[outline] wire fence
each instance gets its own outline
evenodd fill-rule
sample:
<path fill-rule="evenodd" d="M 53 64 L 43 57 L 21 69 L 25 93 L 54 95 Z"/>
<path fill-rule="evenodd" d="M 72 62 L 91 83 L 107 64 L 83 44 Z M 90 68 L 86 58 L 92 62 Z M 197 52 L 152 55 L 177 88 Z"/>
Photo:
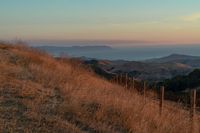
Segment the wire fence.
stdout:
<path fill-rule="evenodd" d="M 196 116 L 200 114 L 200 107 L 198 106 L 197 105 L 197 90 L 194 89 L 188 92 L 186 92 L 181 95 L 177 96 L 174 94 L 166 92 L 164 86 L 159 86 L 161 87 L 154 86 L 153 88 L 149 89 L 147 85 L 147 82 L 145 81 L 142 82 L 132 77 L 129 77 L 128 74 L 119 74 L 121 75 L 117 75 L 110 81 L 121 86 L 125 88 L 126 89 L 131 89 L 135 90 L 140 94 L 144 96 L 144 98 L 149 97 L 153 99 L 159 106 L 159 111 L 160 115 L 162 115 L 163 109 L 175 110 L 176 109 L 177 111 L 177 106 L 190 112 L 189 113 L 189 114 L 193 124 L 195 122 L 193 122 Z M 176 106 L 176 108 L 173 107 Z"/>

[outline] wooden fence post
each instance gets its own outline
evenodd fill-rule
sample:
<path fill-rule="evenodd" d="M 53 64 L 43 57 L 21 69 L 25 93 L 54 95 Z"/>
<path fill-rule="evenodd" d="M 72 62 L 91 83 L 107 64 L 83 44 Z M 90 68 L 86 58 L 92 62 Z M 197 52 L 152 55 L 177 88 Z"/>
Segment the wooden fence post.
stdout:
<path fill-rule="evenodd" d="M 196 95 L 197 91 L 195 89 L 191 91 L 190 94 L 190 101 L 191 107 L 190 111 L 191 123 L 191 133 L 195 133 L 196 131 L 195 127 L 195 123 L 196 119 L 195 121 L 196 109 L 196 101 L 197 93 Z"/>
<path fill-rule="evenodd" d="M 120 74 L 120 84 L 123 85 L 123 76 L 124 75 Z"/>
<path fill-rule="evenodd" d="M 117 74 L 116 77 L 116 83 L 119 84 L 119 79 Z"/>
<path fill-rule="evenodd" d="M 144 97 L 146 97 L 146 91 L 147 87 L 146 89 L 147 85 L 146 87 L 146 81 L 144 81 L 143 92 Z"/>
<path fill-rule="evenodd" d="M 128 74 L 126 72 L 125 81 L 125 88 L 128 89 Z"/>
<path fill-rule="evenodd" d="M 135 88 L 135 81 L 133 76 L 132 81 L 132 86 L 134 90 Z"/>
<path fill-rule="evenodd" d="M 191 108 L 190 115 L 191 113 L 191 118 L 194 118 L 195 117 L 196 109 L 196 90 L 192 90 L 191 92 L 190 99 Z"/>
<path fill-rule="evenodd" d="M 163 85 L 160 90 L 160 115 L 162 115 L 163 108 L 164 100 L 164 93 L 165 89 Z"/>

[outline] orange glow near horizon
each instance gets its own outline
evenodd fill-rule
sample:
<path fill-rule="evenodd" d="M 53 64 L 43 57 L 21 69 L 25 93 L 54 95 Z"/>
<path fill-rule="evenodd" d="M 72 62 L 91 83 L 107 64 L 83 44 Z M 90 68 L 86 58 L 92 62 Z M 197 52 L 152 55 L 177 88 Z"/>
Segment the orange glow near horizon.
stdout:
<path fill-rule="evenodd" d="M 27 41 L 68 41 L 72 40 L 77 41 L 83 40 L 92 41 L 108 41 L 116 42 L 119 40 L 126 42 L 141 42 L 140 45 L 149 43 L 162 44 L 200 44 L 200 2 L 184 0 L 180 1 L 176 0 L 161 1 L 155 0 L 148 2 L 145 0 L 135 1 L 137 0 L 110 0 L 108 1 L 90 0 L 83 2 L 82 0 L 72 1 L 53 1 L 49 2 L 48 0 L 38 1 L 30 1 L 22 0 L 20 2 L 8 1 L 0 2 L 0 40 L 10 40 L 19 39 Z M 25 5 L 25 9 L 23 5 Z"/>

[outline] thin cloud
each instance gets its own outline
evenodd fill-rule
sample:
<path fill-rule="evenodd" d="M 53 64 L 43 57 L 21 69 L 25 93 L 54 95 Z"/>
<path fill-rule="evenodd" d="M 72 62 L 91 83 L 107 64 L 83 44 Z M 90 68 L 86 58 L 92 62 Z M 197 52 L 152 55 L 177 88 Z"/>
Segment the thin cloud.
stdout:
<path fill-rule="evenodd" d="M 189 22 L 195 22 L 200 20 L 200 13 L 194 13 L 194 14 L 187 16 L 183 17 L 183 20 Z"/>

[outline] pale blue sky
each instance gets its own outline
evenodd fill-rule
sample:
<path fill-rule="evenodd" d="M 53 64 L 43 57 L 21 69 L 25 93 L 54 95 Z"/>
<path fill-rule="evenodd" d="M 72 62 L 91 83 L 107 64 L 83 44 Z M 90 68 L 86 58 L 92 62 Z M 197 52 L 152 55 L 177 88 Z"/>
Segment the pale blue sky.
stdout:
<path fill-rule="evenodd" d="M 19 39 L 26 40 L 56 40 L 60 41 L 71 40 L 130 40 L 163 42 L 164 43 L 196 43 L 200 42 L 199 34 L 200 34 L 200 0 L 0 0 L 0 39 L 3 40 Z"/>

